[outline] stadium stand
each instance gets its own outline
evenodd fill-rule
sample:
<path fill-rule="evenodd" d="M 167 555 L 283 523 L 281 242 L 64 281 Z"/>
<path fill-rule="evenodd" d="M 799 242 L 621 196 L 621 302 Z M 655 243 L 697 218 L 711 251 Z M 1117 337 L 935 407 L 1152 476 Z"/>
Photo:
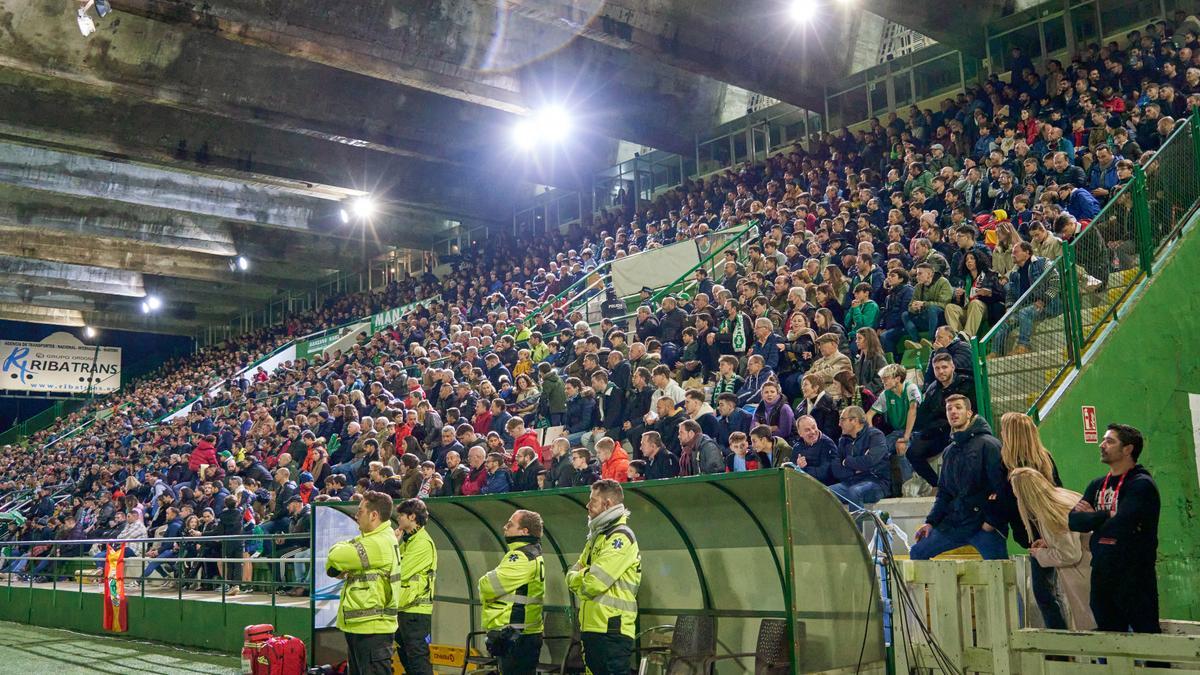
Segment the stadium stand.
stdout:
<path fill-rule="evenodd" d="M 1200 42 L 1188 31 L 1177 47 L 1161 33 L 1136 34 L 1129 46 L 1087 46 L 1070 61 L 1038 72 L 1026 61 L 933 110 L 873 120 L 863 130 L 826 133 L 762 162 L 685 183 L 633 215 L 620 206 L 597 215 L 590 229 L 485 243 L 442 262 L 450 270 L 438 278 L 431 259 L 423 275 L 377 292 L 332 298 L 322 309 L 165 365 L 157 374 L 0 452 L 0 495 L 24 502 L 0 539 L 45 541 L 108 537 L 120 542 L 163 526 L 170 535 L 303 532 L 306 504 L 375 488 L 399 498 L 462 495 L 585 485 L 601 477 L 625 481 L 777 467 L 789 462 L 859 500 L 927 493 L 949 433 L 942 401 L 953 393 L 975 398 L 970 341 L 999 326 L 989 343 L 996 372 L 1041 348 L 1039 327 L 1064 311 L 1053 292 L 1010 311 L 1044 275 L 1056 275 L 1054 262 L 1161 147 L 1179 119 L 1200 104 Z M 653 287 L 633 317 L 611 316 L 612 325 L 589 322 L 562 294 L 614 259 L 740 226 L 749 226 L 753 241 L 723 254 L 713 275 L 703 270 L 666 289 Z M 351 348 L 285 362 L 272 372 L 243 370 L 291 339 L 434 295 L 440 298 L 374 335 L 362 334 Z M 1130 231 L 1103 231 L 1100 252 L 1075 266 L 1080 288 L 1100 291 L 1138 263 Z M 38 577 L 53 575 L 54 546 L 14 551 L 2 570 Z M 854 405 L 876 432 L 850 435 L 838 412 Z M 71 434 L 99 409 L 112 413 Z M 187 415 L 163 419 L 199 396 Z"/>

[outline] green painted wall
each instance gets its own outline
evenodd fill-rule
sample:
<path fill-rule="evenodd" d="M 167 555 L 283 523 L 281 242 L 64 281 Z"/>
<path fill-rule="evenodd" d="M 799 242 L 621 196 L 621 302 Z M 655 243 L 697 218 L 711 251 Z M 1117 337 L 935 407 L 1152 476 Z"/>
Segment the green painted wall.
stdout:
<path fill-rule="evenodd" d="M 233 654 L 240 653 L 242 646 L 242 630 L 244 626 L 259 623 L 272 623 L 278 632 L 294 635 L 308 642 L 311 631 L 311 614 L 308 607 L 273 607 L 269 605 L 256 605 L 130 596 L 128 610 L 130 629 L 126 636 L 178 645 L 208 649 Z M 53 590 L 14 585 L 0 587 L 0 620 L 4 620 L 102 635 L 102 593 L 82 593 L 72 590 Z"/>
<path fill-rule="evenodd" d="M 1197 482 L 1196 445 L 1187 393 L 1200 394 L 1200 305 L 1195 276 L 1200 267 L 1200 228 L 1193 228 L 1124 318 L 1041 424 L 1042 440 L 1058 462 L 1065 485 L 1082 492 L 1090 480 L 1105 473 L 1096 445 L 1084 444 L 1081 406 L 1095 406 L 1099 430 L 1114 422 L 1130 424 L 1142 430 L 1147 440 L 1141 461 L 1154 474 L 1162 499 L 1158 572 L 1162 617 L 1200 621 L 1200 577 L 1195 573 L 1200 562 L 1200 533 L 1192 520 L 1200 498 Z"/>

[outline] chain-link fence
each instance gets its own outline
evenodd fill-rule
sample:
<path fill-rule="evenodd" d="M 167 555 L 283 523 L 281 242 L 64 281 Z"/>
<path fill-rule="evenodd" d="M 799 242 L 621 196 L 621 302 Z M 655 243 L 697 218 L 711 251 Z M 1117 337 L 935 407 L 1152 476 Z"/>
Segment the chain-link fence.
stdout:
<path fill-rule="evenodd" d="M 1128 178 L 1102 211 L 1064 246 L 1062 257 L 1031 286 L 1008 310 L 1004 317 L 974 348 L 980 410 L 994 421 L 1007 411 L 1028 412 L 1034 415 L 1071 369 L 1081 367 L 1083 354 L 1114 316 L 1135 286 L 1153 270 L 1154 263 L 1182 230 L 1200 203 L 1200 110 L 1179 122 L 1164 144 L 1144 166 L 1134 166 L 1132 179 Z"/>
<path fill-rule="evenodd" d="M 1025 413 L 1045 394 L 1072 364 L 1066 312 L 1069 308 L 1067 292 L 1072 280 L 1061 274 L 1067 263 L 1061 259 L 1056 263 L 1047 262 L 1040 276 L 980 342 L 980 350 L 986 359 L 983 376 L 989 379 L 992 419 L 998 419 L 1003 413 L 1013 411 Z"/>
<path fill-rule="evenodd" d="M 1086 345 L 1106 323 L 1139 278 L 1140 266 L 1139 249 L 1133 211 L 1135 183 L 1129 182 L 1113 196 L 1098 216 L 1070 241 L 1075 285 L 1079 292 L 1078 297 L 1081 341 Z"/>
<path fill-rule="evenodd" d="M 1196 141 L 1200 139 L 1193 138 L 1194 117 L 1180 123 L 1164 145 L 1144 167 L 1146 200 L 1148 213 L 1151 250 L 1156 255 L 1177 235 L 1190 215 L 1200 193 L 1200 175 L 1197 171 Z"/>

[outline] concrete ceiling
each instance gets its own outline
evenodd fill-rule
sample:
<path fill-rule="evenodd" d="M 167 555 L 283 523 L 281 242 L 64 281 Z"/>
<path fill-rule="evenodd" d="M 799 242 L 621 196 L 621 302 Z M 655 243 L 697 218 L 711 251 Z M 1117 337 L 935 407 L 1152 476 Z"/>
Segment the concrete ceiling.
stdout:
<path fill-rule="evenodd" d="M 728 83 L 820 111 L 823 83 L 846 73 L 856 28 L 855 9 L 837 2 L 805 29 L 786 20 L 787 0 L 369 0 L 341 3 L 313 0 L 111 0 L 113 10 L 86 39 L 76 30 L 73 0 L 0 0 L 0 180 L 0 318 L 187 333 L 261 303 L 281 290 L 309 290 L 327 274 L 363 269 L 364 261 L 393 247 L 427 248 L 444 235 L 444 220 L 501 227 L 535 182 L 587 189 L 592 173 L 612 163 L 618 139 L 689 153 L 695 136 L 715 127 Z M 522 114 L 562 100 L 579 116 L 580 137 L 565 149 L 529 158 L 509 149 L 508 132 Z M 382 195 L 390 205 L 369 236 L 341 225 L 337 213 L 344 200 L 365 193 Z M 170 310 L 152 319 L 137 309 L 147 292 L 163 296 Z M 909 4 L 864 0 L 875 11 L 897 14 Z M 247 273 L 230 274 L 228 261 L 242 254 L 253 261 Z M 929 10 L 920 21 L 944 19 L 946 13 Z M 973 3 L 961 3 L 964 17 L 979 14 Z"/>

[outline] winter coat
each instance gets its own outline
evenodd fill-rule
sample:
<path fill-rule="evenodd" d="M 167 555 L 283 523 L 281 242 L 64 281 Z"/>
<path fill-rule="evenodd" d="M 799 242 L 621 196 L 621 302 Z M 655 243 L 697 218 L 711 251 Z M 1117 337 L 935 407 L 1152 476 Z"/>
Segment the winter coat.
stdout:
<path fill-rule="evenodd" d="M 986 522 L 1003 536 L 1007 536 L 1008 524 L 1000 498 L 1005 490 L 1007 472 L 1001 459 L 999 439 L 992 435 L 990 426 L 983 418 L 976 416 L 965 430 L 952 432 L 951 441 L 942 455 L 942 463 L 934 505 L 925 521 L 942 533 L 961 540 L 969 539 Z"/>

